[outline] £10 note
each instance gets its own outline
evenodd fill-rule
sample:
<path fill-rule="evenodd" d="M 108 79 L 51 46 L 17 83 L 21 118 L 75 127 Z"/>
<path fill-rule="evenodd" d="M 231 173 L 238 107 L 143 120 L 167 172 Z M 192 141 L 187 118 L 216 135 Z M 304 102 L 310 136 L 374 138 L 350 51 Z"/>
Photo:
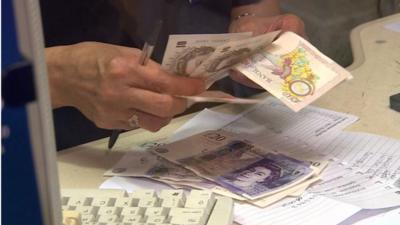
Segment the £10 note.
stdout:
<path fill-rule="evenodd" d="M 281 31 L 276 31 L 253 37 L 234 41 L 230 41 L 224 44 L 217 47 L 213 53 L 203 60 L 201 64 L 197 66 L 197 67 L 190 75 L 194 77 L 206 77 L 207 86 L 209 86 L 216 81 L 228 75 L 227 71 L 237 64 L 257 51 L 264 48 L 270 44 L 278 36 Z"/>
<path fill-rule="evenodd" d="M 199 65 L 215 51 L 217 47 L 231 41 L 251 37 L 252 33 L 238 33 L 216 34 L 201 34 L 179 35 L 170 35 L 163 59 L 162 64 L 162 68 L 172 73 L 183 76 L 190 76 Z"/>
<path fill-rule="evenodd" d="M 312 102 L 344 80 L 352 77 L 349 72 L 323 54 L 308 42 L 296 34 L 291 32 L 285 32 L 274 42 L 263 50 L 253 55 L 234 68 L 279 99 L 294 111 L 298 111 Z"/>

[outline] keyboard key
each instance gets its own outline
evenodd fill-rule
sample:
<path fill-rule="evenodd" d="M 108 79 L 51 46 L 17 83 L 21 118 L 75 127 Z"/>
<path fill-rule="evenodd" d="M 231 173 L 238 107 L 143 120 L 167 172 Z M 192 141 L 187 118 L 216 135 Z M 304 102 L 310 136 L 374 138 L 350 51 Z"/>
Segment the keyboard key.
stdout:
<path fill-rule="evenodd" d="M 95 222 L 96 216 L 94 215 L 88 214 L 86 215 L 81 215 L 81 221 L 84 222 Z"/>
<path fill-rule="evenodd" d="M 133 192 L 132 192 L 130 197 L 134 198 L 138 198 L 140 199 L 148 197 L 157 197 L 155 190 L 149 189 L 139 189 L 137 190 Z"/>
<path fill-rule="evenodd" d="M 98 215 L 97 222 L 100 223 L 105 223 L 118 222 L 119 218 L 117 215 L 100 215 L 99 217 Z"/>
<path fill-rule="evenodd" d="M 114 204 L 116 200 L 115 198 L 103 197 L 98 197 L 94 198 L 91 204 L 93 206 L 97 206 L 101 207 L 106 206 L 114 206 Z"/>
<path fill-rule="evenodd" d="M 147 224 L 161 224 L 165 222 L 166 220 L 166 216 L 148 216 L 147 220 L 146 221 Z"/>
<path fill-rule="evenodd" d="M 163 207 L 167 207 L 174 208 L 176 207 L 181 208 L 183 207 L 185 203 L 184 203 L 183 199 L 179 198 L 175 198 L 171 197 L 172 198 L 167 198 L 161 199 L 161 206 Z"/>
<path fill-rule="evenodd" d="M 99 215 L 120 215 L 121 209 L 122 208 L 116 207 L 100 207 L 99 211 L 98 212 Z"/>
<path fill-rule="evenodd" d="M 184 207 L 187 208 L 207 208 L 211 207 L 214 203 L 215 201 L 214 197 L 210 198 L 207 197 L 209 196 L 189 196 Z"/>
<path fill-rule="evenodd" d="M 180 198 L 184 200 L 185 199 L 185 195 L 183 190 L 162 190 L 160 193 L 159 197 L 163 199 L 170 198 Z"/>
<path fill-rule="evenodd" d="M 144 217 L 143 217 L 139 215 L 124 215 L 122 218 L 122 222 L 125 223 L 137 223 L 144 222 Z"/>
<path fill-rule="evenodd" d="M 158 206 L 159 202 L 159 199 L 155 197 L 147 197 L 140 199 L 138 205 L 138 207 L 146 207 L 146 208 L 150 207 L 154 207 Z"/>
<path fill-rule="evenodd" d="M 67 204 L 70 206 L 86 206 L 90 204 L 91 199 L 89 198 L 88 198 L 81 196 L 72 196 L 74 197 L 70 197 Z"/>
<path fill-rule="evenodd" d="M 151 207 L 146 209 L 145 214 L 147 216 L 164 216 L 168 215 L 169 209 L 170 208 L 158 207 Z"/>
<path fill-rule="evenodd" d="M 138 205 L 139 199 L 137 199 L 129 197 L 126 197 L 122 198 L 118 198 L 115 203 L 115 206 L 120 207 L 133 207 Z"/>
<path fill-rule="evenodd" d="M 79 206 L 74 209 L 79 212 L 83 215 L 91 214 L 92 215 L 97 215 L 97 213 L 99 209 L 99 207 L 91 206 Z"/>
<path fill-rule="evenodd" d="M 137 207 L 126 207 L 122 209 L 121 215 L 138 215 L 143 216 L 145 211 L 145 208 Z"/>

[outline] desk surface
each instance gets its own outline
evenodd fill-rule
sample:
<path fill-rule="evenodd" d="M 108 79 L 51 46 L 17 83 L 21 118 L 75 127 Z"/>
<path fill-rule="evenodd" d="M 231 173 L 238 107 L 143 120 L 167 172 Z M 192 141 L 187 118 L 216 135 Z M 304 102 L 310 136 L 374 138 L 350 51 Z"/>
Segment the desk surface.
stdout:
<path fill-rule="evenodd" d="M 370 22 L 354 29 L 351 35 L 351 39 L 355 62 L 348 68 L 352 73 L 355 79 L 343 83 L 316 101 L 313 105 L 337 111 L 349 113 L 358 116 L 360 120 L 346 129 L 350 131 L 361 131 L 388 136 L 400 139 L 400 113 L 389 109 L 389 96 L 396 93 L 400 93 L 400 34 L 384 28 L 384 24 L 400 22 L 400 13 L 393 16 Z M 152 133 L 139 129 L 122 134 L 112 152 L 106 152 L 108 139 L 103 139 L 63 151 L 58 154 L 58 160 L 60 184 L 62 188 L 97 188 L 105 179 L 102 174 L 117 162 L 131 146 L 168 136 L 195 114 L 191 114 L 174 119 L 171 124 L 156 133 Z M 242 112 L 247 107 L 236 105 L 221 105 L 212 110 L 234 114 Z"/>

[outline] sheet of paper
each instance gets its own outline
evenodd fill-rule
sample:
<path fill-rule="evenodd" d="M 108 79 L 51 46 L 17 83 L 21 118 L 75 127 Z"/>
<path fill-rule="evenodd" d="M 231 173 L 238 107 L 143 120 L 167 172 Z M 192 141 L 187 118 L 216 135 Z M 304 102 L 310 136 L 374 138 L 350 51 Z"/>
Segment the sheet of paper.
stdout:
<path fill-rule="evenodd" d="M 400 22 L 395 22 L 393 23 L 389 23 L 384 25 L 385 28 L 392 31 L 397 32 L 399 32 L 400 34 Z"/>
<path fill-rule="evenodd" d="M 221 128 L 227 124 L 237 119 L 241 115 L 234 115 L 216 112 L 208 109 L 204 109 L 187 122 L 176 131 L 170 139 L 170 141 L 175 141 L 186 138 L 195 134 L 200 133 L 207 130 L 216 130 Z"/>
<path fill-rule="evenodd" d="M 326 142 L 321 142 L 312 149 L 312 151 L 331 156 L 332 159 L 344 163 L 350 168 L 368 176 L 376 178 L 400 188 L 400 140 L 366 133 L 347 132 L 343 132 L 333 140 L 326 140 Z"/>
<path fill-rule="evenodd" d="M 394 207 L 400 205 L 400 189 L 384 183 L 365 174 L 355 171 L 350 167 L 346 166 L 345 164 L 336 162 L 329 164 L 327 169 L 322 172 L 321 176 L 322 181 L 318 183 L 306 191 L 318 195 L 322 195 L 336 200 L 357 206 L 364 209 L 376 209 Z"/>
<path fill-rule="evenodd" d="M 261 103 L 251 108 L 247 111 L 241 114 L 240 117 L 228 124 L 222 129 L 247 135 L 249 139 L 263 146 L 267 146 L 274 149 L 299 149 L 297 148 L 307 149 L 314 145 L 335 138 L 346 127 L 358 120 L 356 116 L 324 109 L 316 107 L 310 106 L 297 113 L 295 113 L 278 100 L 272 97 L 268 97 Z"/>
<path fill-rule="evenodd" d="M 400 208 L 398 208 L 388 212 L 369 218 L 365 219 L 354 224 L 355 225 L 395 225 L 400 224 Z"/>
<path fill-rule="evenodd" d="M 301 225 L 335 225 L 339 223 L 360 210 L 358 207 L 322 196 L 306 193 L 301 196 L 302 197 L 289 199 L 264 209 L 249 205 L 241 204 L 235 204 L 234 215 L 234 221 L 242 225 L 294 225 L 292 224 Z"/>
<path fill-rule="evenodd" d="M 400 209 L 400 207 L 390 207 L 392 208 L 376 209 L 363 209 L 359 211 L 350 217 L 338 224 L 339 225 L 353 225 L 360 221 L 365 220 L 367 220 L 367 218 L 371 218 L 379 215 L 379 216 L 394 210 L 396 209 Z M 376 225 L 380 223 L 378 223 L 373 224 Z"/>
<path fill-rule="evenodd" d="M 135 178 L 129 177 L 131 178 L 119 177 L 111 177 L 104 182 L 100 185 L 99 189 L 120 189 L 125 190 L 130 193 L 138 189 L 152 189 L 158 191 L 165 189 L 171 189 L 171 187 L 163 183 L 159 182 L 146 178 Z"/>

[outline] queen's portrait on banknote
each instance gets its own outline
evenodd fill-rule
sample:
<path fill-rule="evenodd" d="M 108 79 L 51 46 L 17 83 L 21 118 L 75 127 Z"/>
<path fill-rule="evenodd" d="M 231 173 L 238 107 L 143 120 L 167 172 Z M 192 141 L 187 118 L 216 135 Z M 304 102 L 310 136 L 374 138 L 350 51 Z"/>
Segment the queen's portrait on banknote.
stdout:
<path fill-rule="evenodd" d="M 305 176 L 309 175 L 312 171 L 309 166 L 303 162 L 281 155 L 277 155 L 270 153 L 262 159 L 249 165 L 243 167 L 223 175 L 218 178 L 217 180 L 219 184 L 235 193 L 241 193 L 253 197 L 264 195 L 276 189 L 280 189 L 285 187 Z"/>
<path fill-rule="evenodd" d="M 215 48 L 210 46 L 200 46 L 198 47 L 190 47 L 179 53 L 179 54 L 176 58 L 176 60 L 174 68 L 174 72 L 179 75 L 185 76 L 189 76 L 207 57 L 215 51 Z"/>
<path fill-rule="evenodd" d="M 249 48 L 240 48 L 242 49 L 232 50 L 234 51 L 229 51 L 217 58 L 209 64 L 206 70 L 206 71 L 210 73 L 214 73 L 222 70 L 228 68 L 230 68 L 238 63 L 246 57 L 252 52 Z"/>

